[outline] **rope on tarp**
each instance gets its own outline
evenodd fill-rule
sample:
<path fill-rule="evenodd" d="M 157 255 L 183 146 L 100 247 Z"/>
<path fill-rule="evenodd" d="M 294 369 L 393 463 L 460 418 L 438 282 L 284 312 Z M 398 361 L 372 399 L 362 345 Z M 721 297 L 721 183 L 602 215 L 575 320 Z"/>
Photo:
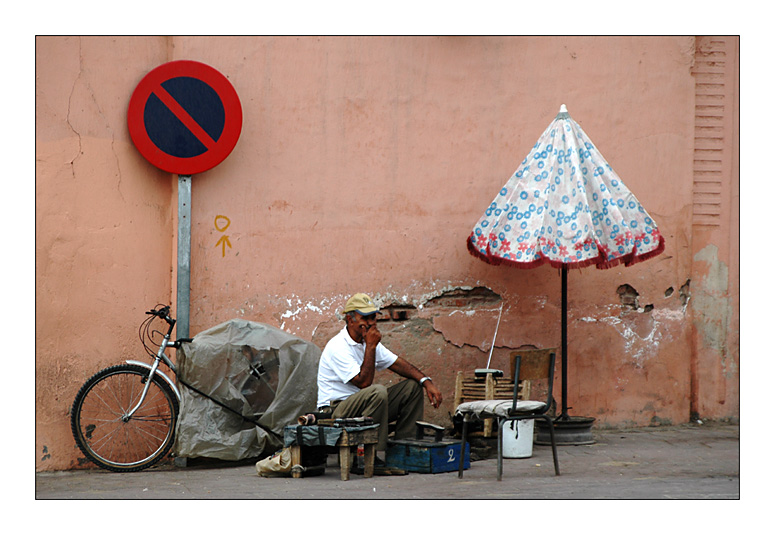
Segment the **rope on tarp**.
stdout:
<path fill-rule="evenodd" d="M 243 415 L 241 412 L 235 410 L 191 385 L 186 382 L 179 377 L 178 376 L 178 381 L 185 386 L 202 396 L 212 401 L 216 404 L 240 417 L 244 420 L 253 424 L 270 434 L 271 434 L 282 441 L 284 437 L 263 425 L 264 424 L 259 423 L 257 419 Z"/>

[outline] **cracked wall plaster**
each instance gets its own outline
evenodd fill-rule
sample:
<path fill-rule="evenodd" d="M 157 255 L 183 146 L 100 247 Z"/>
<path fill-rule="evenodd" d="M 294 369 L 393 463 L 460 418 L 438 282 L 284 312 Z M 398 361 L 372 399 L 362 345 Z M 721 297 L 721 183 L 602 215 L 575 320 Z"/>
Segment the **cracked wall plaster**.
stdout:
<path fill-rule="evenodd" d="M 623 341 L 622 359 L 638 368 L 643 368 L 647 361 L 659 355 L 660 344 L 673 340 L 673 334 L 686 317 L 687 301 L 683 294 L 676 296 L 674 292 L 666 292 L 667 297 L 673 296 L 681 302 L 680 308 L 671 308 L 667 306 L 656 307 L 652 305 L 640 306 L 638 302 L 638 291 L 626 284 L 620 286 L 617 290 L 621 305 L 608 305 L 609 314 L 598 317 L 584 316 L 578 320 L 587 323 L 601 323 L 614 329 Z"/>
<path fill-rule="evenodd" d="M 370 295 L 381 309 L 380 330 L 386 328 L 385 322 L 399 322 L 412 319 L 426 322 L 443 337 L 444 341 L 459 347 L 467 346 L 476 347 L 483 351 L 488 351 L 492 341 L 502 300 L 501 296 L 484 286 L 475 286 L 434 283 L 432 290 L 413 295 L 408 291 L 395 291 L 375 292 Z M 277 311 L 271 315 L 280 329 L 309 339 L 322 346 L 342 325 L 344 319 L 342 309 L 350 295 L 338 294 L 315 298 L 307 298 L 293 294 L 287 296 L 272 296 L 269 301 Z M 247 300 L 233 311 L 239 317 L 255 317 L 258 305 L 251 300 Z"/>

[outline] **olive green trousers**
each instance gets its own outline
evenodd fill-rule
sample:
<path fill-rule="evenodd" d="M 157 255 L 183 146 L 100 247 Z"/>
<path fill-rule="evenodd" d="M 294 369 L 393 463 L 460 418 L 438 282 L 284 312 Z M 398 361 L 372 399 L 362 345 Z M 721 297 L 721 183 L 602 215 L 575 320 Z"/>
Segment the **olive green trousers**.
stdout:
<path fill-rule="evenodd" d="M 361 390 L 344 400 L 332 402 L 332 418 L 372 417 L 375 423 L 380 423 L 378 435 L 377 451 L 386 451 L 389 430 L 387 425 L 391 422 L 396 422 L 395 439 L 414 437 L 416 432 L 416 421 L 422 421 L 424 409 L 423 388 L 416 380 L 404 380 L 397 384 L 387 387 L 380 384 L 374 384 Z"/>

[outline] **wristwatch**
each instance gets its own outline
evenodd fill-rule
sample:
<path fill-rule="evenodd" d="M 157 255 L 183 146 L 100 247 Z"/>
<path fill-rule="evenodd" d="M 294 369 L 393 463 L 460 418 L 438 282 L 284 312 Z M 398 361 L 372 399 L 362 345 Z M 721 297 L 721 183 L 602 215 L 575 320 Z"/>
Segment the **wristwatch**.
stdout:
<path fill-rule="evenodd" d="M 432 379 L 430 377 L 426 376 L 419 380 L 420 385 L 424 385 L 422 384 L 426 381 L 432 381 Z"/>

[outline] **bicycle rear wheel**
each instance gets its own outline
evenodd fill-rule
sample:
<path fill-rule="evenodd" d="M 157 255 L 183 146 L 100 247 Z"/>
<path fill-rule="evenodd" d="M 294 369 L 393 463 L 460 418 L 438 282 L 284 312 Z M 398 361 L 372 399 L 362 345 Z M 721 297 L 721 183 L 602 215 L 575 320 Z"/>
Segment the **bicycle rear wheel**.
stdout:
<path fill-rule="evenodd" d="M 74 401 L 71 412 L 71 428 L 77 445 L 87 458 L 102 468 L 118 472 L 138 471 L 151 467 L 164 457 L 172 446 L 179 408 L 178 398 L 168 384 L 158 376 L 154 376 L 143 404 L 128 421 L 124 421 L 124 416 L 138 403 L 150 371 L 138 365 L 124 364 L 104 369 L 92 376 L 81 388 Z"/>

